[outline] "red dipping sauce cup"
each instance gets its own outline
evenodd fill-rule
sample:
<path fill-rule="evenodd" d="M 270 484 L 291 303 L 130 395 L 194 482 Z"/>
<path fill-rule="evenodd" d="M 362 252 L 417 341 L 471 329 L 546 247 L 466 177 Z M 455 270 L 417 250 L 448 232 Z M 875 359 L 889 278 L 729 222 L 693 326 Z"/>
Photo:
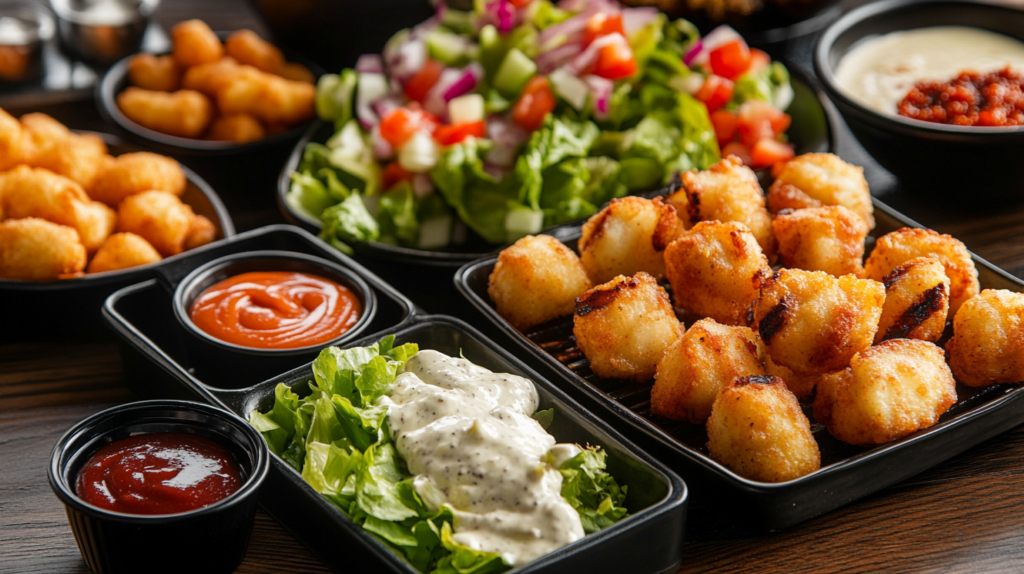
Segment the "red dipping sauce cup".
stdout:
<path fill-rule="evenodd" d="M 53 491 L 64 504 L 70 525 L 85 562 L 97 574 L 180 572 L 232 572 L 244 558 L 253 526 L 258 490 L 268 471 L 269 455 L 265 442 L 258 431 L 241 418 L 213 406 L 185 401 L 160 400 L 131 403 L 112 408 L 87 418 L 68 431 L 56 444 L 52 453 L 48 476 Z M 218 469 L 219 474 L 232 474 L 230 494 L 199 501 L 199 507 L 182 512 L 139 514 L 114 511 L 110 505 L 91 504 L 92 496 L 79 497 L 76 486 L 81 476 L 94 476 L 82 470 L 121 444 L 162 443 L 176 439 L 194 454 L 206 449 L 209 460 L 231 461 L 234 465 L 233 473 Z M 171 505 L 157 508 L 158 513 L 182 507 Z M 180 480 L 190 480 L 188 476 L 178 475 Z"/>

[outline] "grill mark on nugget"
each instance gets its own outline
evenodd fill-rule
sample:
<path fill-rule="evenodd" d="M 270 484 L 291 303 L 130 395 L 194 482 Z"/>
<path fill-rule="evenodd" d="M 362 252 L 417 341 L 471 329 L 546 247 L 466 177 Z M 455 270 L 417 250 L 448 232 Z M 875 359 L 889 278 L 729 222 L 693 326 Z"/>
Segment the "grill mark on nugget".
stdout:
<path fill-rule="evenodd" d="M 792 302 L 791 297 L 786 296 L 779 300 L 778 304 L 769 311 L 760 322 L 758 330 L 761 337 L 765 344 L 769 344 L 772 338 L 785 326 Z"/>
<path fill-rule="evenodd" d="M 897 322 L 888 328 L 885 335 L 885 339 L 892 339 L 907 338 L 910 332 L 936 313 L 942 311 L 943 303 L 948 297 L 946 283 L 940 283 L 926 291 L 902 314 Z M 896 268 L 898 272 L 901 268 Z"/>
<path fill-rule="evenodd" d="M 624 289 L 629 288 L 635 288 L 639 286 L 639 282 L 634 276 L 625 281 L 617 283 L 612 287 L 607 289 L 594 290 L 584 297 L 577 297 L 575 304 L 575 314 L 582 317 L 608 306 L 618 298 L 618 293 Z"/>
<path fill-rule="evenodd" d="M 753 384 L 770 385 L 776 382 L 783 383 L 783 381 L 776 377 L 768 375 L 751 375 L 753 376 L 739 377 L 735 379 L 734 386 L 744 386 Z"/>

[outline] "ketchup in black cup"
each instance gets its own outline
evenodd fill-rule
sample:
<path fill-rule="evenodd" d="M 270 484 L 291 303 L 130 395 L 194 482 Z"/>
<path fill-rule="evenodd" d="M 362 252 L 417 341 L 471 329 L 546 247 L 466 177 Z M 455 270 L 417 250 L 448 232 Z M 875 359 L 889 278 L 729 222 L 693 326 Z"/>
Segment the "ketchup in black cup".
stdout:
<path fill-rule="evenodd" d="M 48 474 L 52 489 L 64 504 L 73 533 L 86 563 L 97 574 L 140 572 L 232 572 L 245 556 L 254 520 L 258 489 L 268 471 L 269 455 L 261 434 L 241 418 L 212 406 L 185 401 L 141 401 L 116 407 L 89 417 L 68 431 L 54 447 Z"/>

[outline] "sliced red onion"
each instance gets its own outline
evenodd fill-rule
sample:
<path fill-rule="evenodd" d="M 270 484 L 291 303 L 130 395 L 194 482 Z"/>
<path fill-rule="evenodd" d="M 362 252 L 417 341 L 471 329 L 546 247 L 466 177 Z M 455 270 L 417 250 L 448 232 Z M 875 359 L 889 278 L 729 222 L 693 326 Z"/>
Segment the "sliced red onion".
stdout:
<path fill-rule="evenodd" d="M 460 69 L 446 68 L 441 74 L 437 82 L 428 93 L 423 103 L 424 109 L 429 113 L 437 117 L 443 122 L 447 122 L 447 101 L 443 95 L 462 77 L 463 73 Z"/>
<path fill-rule="evenodd" d="M 540 54 L 535 58 L 535 62 L 541 74 L 548 74 L 568 63 L 575 57 L 583 51 L 583 46 L 578 42 L 569 42 Z"/>
<path fill-rule="evenodd" d="M 379 123 L 379 118 L 372 108 L 372 104 L 388 95 L 388 85 L 387 78 L 381 73 L 360 73 L 357 88 L 355 111 L 357 118 L 364 129 L 370 129 Z"/>
<path fill-rule="evenodd" d="M 389 73 L 394 77 L 402 81 L 406 81 L 421 70 L 427 59 L 427 48 L 424 40 L 419 39 L 404 41 L 394 50 L 393 54 L 384 53 L 388 64 Z"/>
<path fill-rule="evenodd" d="M 610 102 L 614 85 L 612 81 L 595 75 L 589 75 L 583 78 L 590 90 L 593 98 L 593 108 L 595 117 L 602 120 L 607 118 L 610 111 Z"/>
<path fill-rule="evenodd" d="M 578 76 L 589 70 L 596 61 L 600 49 L 617 42 L 626 42 L 625 38 L 620 34 L 616 33 L 600 37 L 594 41 L 583 51 L 575 57 L 572 60 L 566 67 L 566 71 Z"/>
<path fill-rule="evenodd" d="M 373 73 L 380 74 L 384 72 L 383 60 L 381 56 L 376 54 L 363 54 L 358 59 L 355 66 L 355 71 L 362 73 Z"/>
<path fill-rule="evenodd" d="M 517 149 L 530 138 L 530 134 L 503 116 L 494 115 L 487 118 L 487 134 L 494 144 L 485 157 L 485 161 L 491 164 L 511 169 L 515 162 Z"/>
<path fill-rule="evenodd" d="M 447 102 L 455 98 L 471 92 L 475 89 L 481 77 L 483 77 L 484 71 L 478 63 L 474 62 L 467 66 L 462 71 L 462 75 L 443 92 L 444 101 Z"/>
<path fill-rule="evenodd" d="M 498 0 L 495 10 L 495 14 L 497 21 L 497 28 L 500 33 L 506 33 L 512 30 L 514 23 L 516 10 L 513 4 L 507 0 Z"/>
<path fill-rule="evenodd" d="M 742 40 L 742 37 L 733 29 L 726 25 L 720 25 L 701 39 L 702 48 L 701 52 L 695 56 L 691 63 L 694 65 L 703 65 L 707 63 L 710 52 L 737 39 Z"/>
<path fill-rule="evenodd" d="M 374 102 L 372 105 L 374 112 L 382 119 L 388 115 L 392 111 L 402 106 L 404 101 L 399 97 L 395 95 L 388 95 Z"/>
<path fill-rule="evenodd" d="M 435 9 L 435 18 L 439 21 L 443 21 L 448 8 L 446 2 L 437 2 Z"/>
<path fill-rule="evenodd" d="M 598 10 L 587 10 L 564 21 L 550 26 L 539 32 L 537 39 L 538 43 L 542 50 L 553 48 L 567 40 L 580 36 L 590 18 L 599 12 Z M 556 46 L 549 46 L 550 42 L 556 44 Z M 560 40 L 560 38 L 565 38 L 565 40 Z"/>
<path fill-rule="evenodd" d="M 431 193 L 435 190 L 434 184 L 430 177 L 427 173 L 416 173 L 412 179 L 412 188 L 415 195 L 419 198 L 421 198 Z"/>
<path fill-rule="evenodd" d="M 574 12 L 578 12 L 587 8 L 588 0 L 561 0 L 557 5 L 558 8 L 564 10 Z"/>
<path fill-rule="evenodd" d="M 690 49 L 684 56 L 683 60 L 684 64 L 688 67 L 692 65 L 697 57 L 703 53 L 703 41 L 699 38 Z"/>
<path fill-rule="evenodd" d="M 381 136 L 379 125 L 373 127 L 371 134 L 371 140 L 373 152 L 376 159 L 380 161 L 388 161 L 394 157 L 394 150 L 390 143 Z"/>
<path fill-rule="evenodd" d="M 631 36 L 657 20 L 660 11 L 655 7 L 645 7 L 631 8 L 623 9 L 621 13 L 624 27 L 627 36 Z"/>

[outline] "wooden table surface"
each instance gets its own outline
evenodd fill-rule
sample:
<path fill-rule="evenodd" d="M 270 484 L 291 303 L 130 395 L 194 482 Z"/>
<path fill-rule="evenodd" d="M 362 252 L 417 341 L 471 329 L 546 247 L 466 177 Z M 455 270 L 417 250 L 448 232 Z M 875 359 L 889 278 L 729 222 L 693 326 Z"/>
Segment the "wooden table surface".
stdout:
<path fill-rule="evenodd" d="M 1024 562 L 1024 520 L 1018 488 L 1024 491 L 1024 431 L 1019 427 L 904 482 L 828 514 L 775 534 L 752 534 L 740 525 L 723 524 L 712 508 L 699 504 L 690 511 L 682 572 L 975 571 L 1019 570 Z M 27 343 L 8 333 L 0 344 L 0 572 L 39 573 L 89 572 L 77 550 L 61 504 L 51 492 L 45 475 L 51 449 L 59 436 L 80 419 L 113 405 L 137 399 L 126 386 L 116 345 L 110 340 L 72 340 L 57 342 Z M 1024 206 L 946 210 L 939 202 L 901 202 L 901 207 L 924 224 L 959 237 L 974 251 L 1017 276 L 1024 276 Z M 281 221 L 273 200 L 273 169 L 236 160 L 249 177 L 238 179 L 219 163 L 182 158 L 221 191 L 240 231 Z M 326 572 L 324 565 L 270 516 L 259 511 L 251 545 L 239 572 Z M 189 17 L 203 17 L 217 30 L 248 26 L 263 30 L 249 5 L 241 0 L 165 1 L 157 17 L 166 26 Z M 482 319 L 463 306 L 439 303 L 430 294 L 452 287 L 442 283 L 407 294 L 428 310 L 456 313 L 479 325 Z M 48 111 L 74 127 L 95 129 L 101 123 L 90 102 Z M 266 161 L 281 165 L 283 155 Z"/>

